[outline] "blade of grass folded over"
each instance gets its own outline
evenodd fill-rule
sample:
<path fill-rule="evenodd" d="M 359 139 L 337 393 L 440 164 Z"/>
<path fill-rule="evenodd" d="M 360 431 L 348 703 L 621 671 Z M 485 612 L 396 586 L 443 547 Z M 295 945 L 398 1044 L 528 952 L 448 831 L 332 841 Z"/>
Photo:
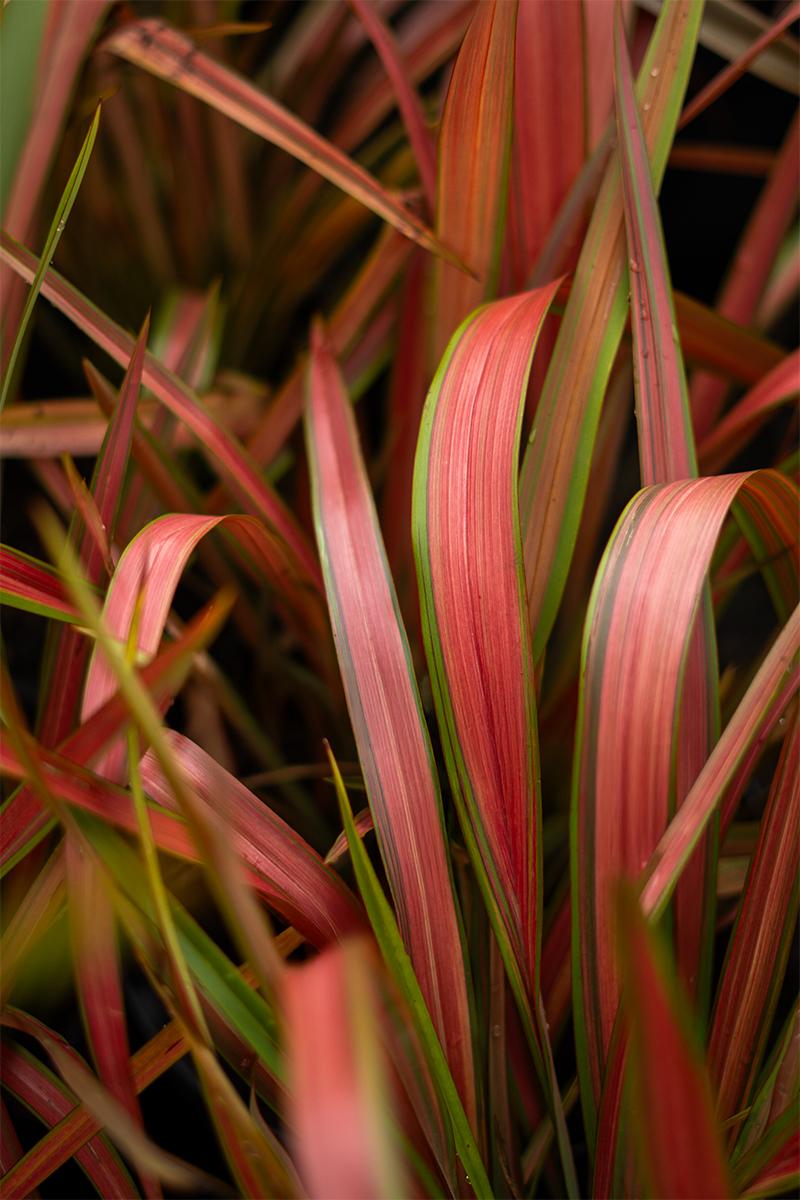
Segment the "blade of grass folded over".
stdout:
<path fill-rule="evenodd" d="M 590 1146 L 594 1143 L 594 1127 L 605 1062 L 619 1001 L 619 980 L 613 944 L 612 884 L 621 875 L 635 879 L 647 865 L 670 819 L 669 794 L 662 781 L 675 779 L 674 761 L 685 661 L 709 563 L 725 516 L 736 495 L 760 506 L 759 528 L 767 537 L 771 521 L 785 558 L 796 554 L 791 508 L 796 505 L 796 487 L 775 471 L 744 475 L 682 481 L 644 489 L 630 502 L 609 543 L 596 578 L 584 629 L 571 821 L 573 916 L 573 997 L 582 1101 Z M 707 764 L 672 823 L 684 822 Z"/>
<path fill-rule="evenodd" d="M 439 362 L 453 333 L 472 309 L 495 294 L 504 232 L 513 113 L 514 42 L 517 0 L 488 0 L 478 5 L 456 59 L 442 119 L 439 148 L 436 228 L 440 237 L 468 262 L 477 275 L 472 278 L 440 261 L 435 265 L 435 314 L 432 341 L 433 365 Z"/>
<path fill-rule="evenodd" d="M 664 1200 L 719 1200 L 732 1194 L 713 1112 L 709 1082 L 701 1058 L 683 1031 L 677 1010 L 680 999 L 674 995 L 651 934 L 647 930 L 633 891 L 621 888 L 615 905 L 627 1005 L 632 1027 L 628 1062 L 633 1078 L 630 1114 L 638 1129 L 644 1169 L 650 1180 L 651 1194 Z"/>
<path fill-rule="evenodd" d="M 526 450 L 520 482 L 520 511 L 535 663 L 540 658 L 555 619 L 579 525 L 601 403 L 626 318 L 627 276 L 622 194 L 618 161 L 612 157 L 597 201 Z M 664 4 L 639 75 L 636 94 L 643 113 L 643 127 L 656 189 L 661 183 L 692 59 L 702 10 L 700 5 Z"/>
<path fill-rule="evenodd" d="M 462 1165 L 458 1170 L 458 1179 L 466 1171 L 467 1179 L 479 1200 L 491 1200 L 492 1191 L 471 1129 L 415 972 L 402 941 L 395 917 L 386 899 L 366 851 L 356 829 L 348 795 L 332 753 L 328 750 L 342 819 L 359 888 L 385 962 L 408 1006 L 432 1076 L 451 1125 L 455 1152 Z"/>
<path fill-rule="evenodd" d="M 141 380 L 179 419 L 184 421 L 222 470 L 227 485 L 246 510 L 262 519 L 282 537 L 296 566 L 312 583 L 321 585 L 318 565 L 301 529 L 278 495 L 244 449 L 229 432 L 220 419 L 210 412 L 186 385 L 147 352 Z M 117 362 L 127 368 L 134 348 L 134 340 L 50 268 L 42 284 L 42 294 L 90 337 Z M 35 273 L 36 259 L 29 252 L 0 230 L 0 257 L 25 279 L 31 280 Z"/>
<path fill-rule="evenodd" d="M 794 351 L 768 373 L 717 423 L 697 449 L 703 474 L 712 474 L 720 470 L 744 447 L 775 408 L 793 399 L 800 390 L 800 351 Z"/>
<path fill-rule="evenodd" d="M 82 147 L 55 212 L 42 252 L 36 273 L 31 285 L 13 345 L 0 384 L 0 414 L 4 408 L 12 382 L 17 360 L 34 307 L 40 291 L 44 275 L 49 266 L 62 235 L 85 173 L 96 137 L 99 124 L 100 110 L 98 106 Z"/>
<path fill-rule="evenodd" d="M 729 943 L 716 999 L 708 1051 L 709 1071 L 716 1084 L 718 1118 L 724 1121 L 749 1105 L 778 998 L 795 929 L 798 909 L 800 852 L 800 729 L 796 712 L 784 744 L 761 823 L 758 844 L 751 860 L 746 884 Z"/>
<path fill-rule="evenodd" d="M 181 32 L 157 18 L 148 18 L 119 27 L 103 44 L 103 48 L 123 57 L 195 96 L 294 156 L 396 227 L 403 234 L 462 270 L 464 264 L 448 247 L 362 167 L 281 105 L 244 78 L 198 50 L 195 44 Z"/>
<path fill-rule="evenodd" d="M 375 825 L 404 941 L 471 1124 L 476 1128 L 477 1117 L 467 981 L 458 910 L 456 906 L 436 770 L 402 624 L 360 450 L 354 419 L 339 371 L 320 324 L 312 329 L 312 352 L 308 382 L 306 430 L 316 528 L 334 634 L 348 704 Z"/>
<path fill-rule="evenodd" d="M 546 287 L 483 307 L 464 323 L 453 338 L 433 383 L 423 415 L 414 476 L 413 529 L 426 653 L 450 782 L 466 842 L 537 1064 L 541 1085 L 558 1113 L 549 1071 L 547 1036 L 539 1021 L 539 963 L 541 943 L 541 824 L 536 716 L 517 501 L 517 461 L 524 398 L 538 333 L 559 284 L 558 279 Z M 571 1164 L 568 1147 L 559 1137 L 567 1173 Z"/>
<path fill-rule="evenodd" d="M 388 1082 L 379 1034 L 375 952 L 374 942 L 351 939 L 321 954 L 310 963 L 289 969 L 284 982 L 284 1005 L 287 1015 L 287 1069 L 289 1074 L 293 1136 L 300 1171 L 311 1197 L 347 1197 L 380 1200 L 409 1194 L 390 1130 L 391 1109 Z"/>
<path fill-rule="evenodd" d="M 157 650 L 175 590 L 188 560 L 200 539 L 219 525 L 236 532 L 238 542 L 260 566 L 280 594 L 295 601 L 296 609 L 309 614 L 308 593 L 294 574 L 283 544 L 254 518 L 241 516 L 206 517 L 189 514 L 167 514 L 143 529 L 124 551 L 107 592 L 104 607 L 104 620 L 111 636 L 127 641 L 135 616 L 137 621 L 136 648 L 141 654 L 152 655 Z M 89 667 L 84 693 L 83 717 L 90 715 L 112 695 L 117 686 L 114 670 L 101 654 L 95 653 Z M 327 637 L 322 609 L 315 602 L 313 623 L 303 629 L 304 639 L 310 652 L 315 655 Z M 110 754 L 102 769 L 114 779 L 120 776 L 123 750 L 119 748 Z"/>
<path fill-rule="evenodd" d="M 621 10 L 618 6 L 615 25 L 615 81 L 618 139 L 629 270 L 634 379 L 641 483 L 644 487 L 697 476 L 696 456 L 664 239 L 623 29 Z M 661 780 L 661 794 L 652 791 L 643 801 L 662 811 L 665 794 L 669 812 L 681 803 L 712 748 L 718 726 L 716 644 L 709 589 L 706 585 L 685 661 L 678 731 L 676 776 L 674 782 L 665 774 Z M 695 855 L 677 891 L 675 906 L 677 968 L 704 1015 L 709 1007 L 710 970 L 703 971 L 700 964 L 710 963 L 714 932 L 716 860 L 712 838 Z M 670 730 L 653 728 L 653 737 L 670 736 Z"/>
<path fill-rule="evenodd" d="M 24 1047 L 4 1042 L 0 1076 L 4 1085 L 49 1127 L 54 1126 L 73 1109 L 77 1101 L 73 1093 L 49 1069 Z M 102 1196 L 117 1197 L 123 1200 L 138 1194 L 132 1179 L 106 1135 L 97 1132 L 80 1147 L 76 1147 L 75 1158 L 90 1183 Z M 3 1195 L 10 1200 L 30 1194 L 6 1185 L 6 1177 L 2 1179 Z"/>

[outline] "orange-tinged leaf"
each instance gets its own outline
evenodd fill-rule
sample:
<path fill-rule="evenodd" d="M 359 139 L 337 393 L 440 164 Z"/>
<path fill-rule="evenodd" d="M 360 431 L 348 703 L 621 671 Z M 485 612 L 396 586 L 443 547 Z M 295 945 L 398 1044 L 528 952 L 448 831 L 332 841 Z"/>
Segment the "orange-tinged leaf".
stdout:
<path fill-rule="evenodd" d="M 783 360 L 785 353 L 778 345 L 739 325 L 683 293 L 675 291 L 674 300 L 681 343 L 686 359 L 705 365 L 745 383 L 756 383 Z"/>
<path fill-rule="evenodd" d="M 455 902 L 437 776 L 409 654 L 350 407 L 336 363 L 320 325 L 313 328 L 307 406 L 307 442 L 311 469 L 315 520 L 339 662 L 377 834 L 396 905 L 400 930 L 470 1123 L 475 1130 L 476 1108 L 468 998 L 459 920 Z"/>
<path fill-rule="evenodd" d="M 420 99 L 409 78 L 406 64 L 403 60 L 402 53 L 391 28 L 381 16 L 377 7 L 371 0 L 350 0 L 351 5 L 375 47 L 392 84 L 424 189 L 429 209 L 433 212 L 436 192 L 436 157 Z"/>
<path fill-rule="evenodd" d="M 525 287 L 562 204 L 583 166 L 585 144 L 582 0 L 525 0 L 517 6 L 514 77 L 514 120 L 507 243 L 511 261 L 511 290 L 518 291 Z"/>
<path fill-rule="evenodd" d="M 623 222 L 623 202 L 618 162 L 612 157 L 596 203 L 525 454 L 520 483 L 520 514 L 528 589 L 534 660 L 538 662 L 552 629 L 576 539 L 602 400 L 626 317 L 627 274 Z M 664 4 L 640 73 L 637 94 L 644 117 L 642 122 L 656 188 L 660 185 L 679 108 L 686 85 L 702 9 L 698 5 Z"/>
<path fill-rule="evenodd" d="M 626 992 L 632 1026 L 629 1059 L 633 1077 L 632 1116 L 639 1129 L 645 1169 L 650 1178 L 653 1195 L 664 1200 L 720 1200 L 732 1194 L 713 1113 L 710 1086 L 702 1063 L 682 1030 L 670 986 L 632 891 L 624 890 L 617 899 L 616 910 Z"/>
<path fill-rule="evenodd" d="M 434 364 L 439 362 L 453 333 L 472 309 L 494 295 L 499 270 L 507 192 L 513 108 L 514 40 L 517 0 L 488 0 L 478 5 L 456 60 L 443 113 L 438 159 L 437 232 L 469 265 L 477 276 L 472 278 L 443 263 L 437 263 L 435 283 L 435 320 L 432 351 Z"/>
<path fill-rule="evenodd" d="M 718 1117 L 722 1122 L 748 1106 L 778 999 L 797 918 L 798 904 L 798 869 L 800 865 L 800 730 L 796 712 L 784 744 L 761 823 L 758 843 L 750 863 L 747 879 L 728 948 L 716 999 L 708 1051 L 708 1069 L 716 1084 Z"/>
<path fill-rule="evenodd" d="M 291 1103 L 290 1121 L 299 1168 L 310 1197 L 320 1200 L 375 1200 L 408 1194 L 389 1126 L 391 1107 L 388 1092 L 388 1075 L 379 1038 L 377 975 L 379 962 L 369 941 L 351 940 L 326 951 L 308 964 L 289 969 L 284 980 L 284 1003 L 287 1025 L 286 1039 Z"/>
<path fill-rule="evenodd" d="M 344 190 L 419 244 L 461 268 L 460 260 L 417 218 L 362 167 L 281 105 L 244 78 L 200 51 L 188 37 L 157 18 L 146 18 L 120 27 L 103 44 L 103 48 L 121 56 L 188 92 L 285 150 Z"/>

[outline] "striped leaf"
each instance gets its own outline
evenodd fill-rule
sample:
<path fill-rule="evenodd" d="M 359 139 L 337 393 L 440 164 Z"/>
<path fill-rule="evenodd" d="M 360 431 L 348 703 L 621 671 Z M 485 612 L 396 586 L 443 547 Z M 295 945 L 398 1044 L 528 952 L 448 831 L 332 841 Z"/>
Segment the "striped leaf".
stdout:
<path fill-rule="evenodd" d="M 517 506 L 517 463 L 522 411 L 535 342 L 559 281 L 546 287 L 483 307 L 464 323 L 453 338 L 435 378 L 423 414 L 414 479 L 413 530 L 427 660 L 448 771 L 462 829 L 546 1093 L 556 1103 L 548 1065 L 549 1047 L 540 1019 L 539 962 L 541 943 L 541 825 L 536 717 Z M 568 1171 L 569 1152 L 560 1139 Z"/>
<path fill-rule="evenodd" d="M 475 274 L 472 278 L 439 261 L 435 267 L 435 319 L 432 348 L 434 364 L 439 362 L 453 333 L 472 309 L 495 294 L 503 236 L 511 142 L 513 103 L 514 44 L 517 0 L 488 0 L 478 5 L 456 59 L 442 119 L 439 148 L 436 228 L 440 237 L 468 262 Z"/>
<path fill-rule="evenodd" d="M 520 508 L 535 662 L 541 657 L 556 615 L 577 534 L 603 395 L 625 322 L 628 285 L 623 223 L 623 203 L 618 160 L 612 158 L 599 194 L 535 418 L 523 464 L 520 487 Z M 656 188 L 660 185 L 691 64 L 702 8 L 698 5 L 664 4 L 638 78 L 637 97 L 644 114 L 643 127 Z"/>
<path fill-rule="evenodd" d="M 685 659 L 714 545 L 729 507 L 737 496 L 760 507 L 762 528 L 781 528 L 781 495 L 797 494 L 793 485 L 773 471 L 746 475 L 682 481 L 644 489 L 630 503 L 618 524 L 598 571 L 585 623 L 572 803 L 573 995 L 582 1101 L 590 1146 L 594 1144 L 596 1113 L 619 996 L 619 980 L 613 944 L 613 882 L 621 876 L 636 878 L 647 866 L 674 810 L 675 762 Z M 672 823 L 688 829 L 695 790 L 702 785 L 703 771 Z M 792 556 L 791 522 L 783 518 L 783 550 Z M 704 826 L 691 824 L 693 849 Z M 687 843 L 682 843 L 681 870 L 688 859 Z M 678 876 L 672 859 L 670 895 Z M 645 912 L 653 912 L 653 902 L 642 900 Z"/>
<path fill-rule="evenodd" d="M 312 482 L 315 523 L 337 652 L 367 792 L 403 938 L 471 1125 L 477 1120 L 468 995 L 458 911 L 456 907 L 437 776 L 412 667 L 349 402 L 337 367 L 321 325 L 314 325 L 308 388 L 306 430 Z"/>

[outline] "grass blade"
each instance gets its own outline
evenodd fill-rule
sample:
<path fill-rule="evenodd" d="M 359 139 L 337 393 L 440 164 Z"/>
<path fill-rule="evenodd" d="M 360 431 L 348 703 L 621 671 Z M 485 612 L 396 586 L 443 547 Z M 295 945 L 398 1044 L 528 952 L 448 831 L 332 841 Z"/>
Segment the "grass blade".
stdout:
<path fill-rule="evenodd" d="M 82 617 L 69 599 L 66 583 L 60 572 L 49 565 L 8 546 L 0 546 L 0 600 L 4 604 L 42 615 L 52 619 L 78 624 L 82 622 Z"/>
<path fill-rule="evenodd" d="M 555 618 L 579 525 L 601 403 L 626 317 L 627 276 L 623 225 L 623 205 L 618 163 L 612 158 L 597 201 L 525 455 L 520 484 L 520 512 L 529 596 L 534 661 L 539 661 Z M 702 9 L 699 5 L 685 6 L 664 4 L 639 76 L 636 95 L 645 116 L 643 124 L 655 187 L 660 185 L 691 63 Z"/>
<path fill-rule="evenodd" d="M 351 411 L 337 367 L 320 326 L 314 326 L 308 392 L 307 441 L 312 480 L 315 522 L 340 666 L 374 820 L 405 943 L 470 1121 L 476 1127 L 477 1117 L 468 996 L 459 917 L 455 901 L 436 771 L 414 676 Z"/>
<path fill-rule="evenodd" d="M 28 324 L 41 288 L 45 273 L 49 267 L 81 185 L 95 141 L 99 125 L 100 111 L 99 105 L 56 210 L 25 305 L 9 358 L 0 383 L 0 415 L 4 408 L 13 379 L 16 364 L 24 339 Z"/>
<path fill-rule="evenodd" d="M 720 470 L 748 443 L 775 408 L 794 398 L 800 390 L 800 350 L 789 355 L 752 388 L 714 427 L 698 448 L 701 468 L 705 474 L 712 474 Z"/>
<path fill-rule="evenodd" d="M 463 269 L 463 264 L 432 232 L 361 167 L 302 121 L 239 75 L 199 51 L 191 40 L 159 19 L 149 18 L 120 27 L 104 42 L 103 48 L 119 55 L 188 92 L 285 150 L 338 186 L 425 248 Z"/>
<path fill-rule="evenodd" d="M 492 1191 L 469 1123 L 414 971 L 404 947 L 394 915 L 384 895 L 354 823 L 350 802 L 335 760 L 329 752 L 340 810 L 360 891 L 385 962 L 409 1008 L 428 1064 L 451 1122 L 455 1150 L 463 1168 L 477 1197 L 483 1200 L 491 1200 Z"/>
<path fill-rule="evenodd" d="M 676 1010 L 678 998 L 671 996 L 665 968 L 659 960 L 652 936 L 648 932 L 632 891 L 627 889 L 618 896 L 617 913 L 627 1000 L 631 1015 L 632 1032 L 629 1062 L 633 1077 L 632 1118 L 639 1127 L 645 1167 L 651 1181 L 652 1195 L 667 1200 L 717 1200 L 732 1195 L 713 1113 L 710 1087 L 701 1059 L 682 1030 Z"/>
<path fill-rule="evenodd" d="M 499 271 L 508 183 L 513 107 L 514 41 L 517 0 L 488 0 L 478 6 L 458 54 L 449 87 L 440 133 L 436 227 L 440 236 L 466 260 L 477 275 L 471 278 L 441 262 L 435 264 L 435 322 L 432 348 L 434 365 L 440 360 L 454 332 L 471 310 L 494 295 Z"/>
<path fill-rule="evenodd" d="M 752 858 L 745 887 L 727 952 L 716 1000 L 708 1052 L 709 1071 L 716 1084 L 718 1117 L 724 1121 L 749 1105 L 781 987 L 797 918 L 798 904 L 798 867 L 800 863 L 800 795 L 796 786 L 800 773 L 800 734 L 796 713 L 783 747 L 761 823 L 758 844 Z"/>

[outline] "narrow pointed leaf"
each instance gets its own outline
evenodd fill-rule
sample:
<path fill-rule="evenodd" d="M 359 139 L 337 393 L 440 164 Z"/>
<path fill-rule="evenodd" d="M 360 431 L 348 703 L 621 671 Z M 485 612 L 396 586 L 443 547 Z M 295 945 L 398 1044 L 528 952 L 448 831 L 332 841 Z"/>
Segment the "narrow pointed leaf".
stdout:
<path fill-rule="evenodd" d="M 684 866 L 713 812 L 722 803 L 728 810 L 733 809 L 771 730 L 800 685 L 800 609 L 796 609 L 768 654 L 680 810 L 658 842 L 644 871 L 641 901 L 643 910 L 651 920 L 657 920 L 663 912 Z"/>
<path fill-rule="evenodd" d="M 304 535 L 283 502 L 246 452 L 231 435 L 220 419 L 207 409 L 188 387 L 148 352 L 145 357 L 142 380 L 175 415 L 184 421 L 222 468 L 227 484 L 246 510 L 261 517 L 282 538 L 296 566 L 314 585 L 319 579 L 319 569 Z M 41 293 L 66 315 L 115 360 L 127 368 L 134 348 L 134 340 L 50 268 L 43 282 Z M 36 259 L 5 233 L 0 232 L 0 257 L 25 279 L 33 279 Z"/>
<path fill-rule="evenodd" d="M 643 1155 L 654 1196 L 667 1200 L 719 1200 L 732 1195 L 713 1113 L 710 1087 L 702 1062 L 681 1028 L 665 972 L 631 890 L 620 895 L 617 910 L 627 1000 L 632 1022 L 630 1061 L 633 1077 L 632 1117 L 639 1126 Z"/>
<path fill-rule="evenodd" d="M 759 841 L 749 866 L 748 876 L 728 949 L 718 990 L 708 1051 L 708 1068 L 716 1085 L 718 1118 L 725 1120 L 748 1106 L 777 1003 L 797 919 L 800 858 L 800 795 L 797 785 L 800 774 L 800 734 L 796 713 L 784 744 L 761 824 Z"/>
<path fill-rule="evenodd" d="M 329 751 L 340 810 L 360 891 L 385 962 L 405 1000 L 412 1015 L 425 1057 L 450 1120 L 455 1151 L 462 1164 L 459 1172 L 465 1170 L 477 1197 L 491 1199 L 492 1191 L 476 1143 L 416 975 L 402 941 L 396 919 L 386 898 L 355 826 L 349 799 L 336 763 Z"/>
<path fill-rule="evenodd" d="M 100 110 L 99 105 L 56 210 L 25 305 L 12 349 L 0 383 L 0 414 L 4 408 L 12 382 L 17 359 L 23 343 L 27 327 L 42 285 L 44 276 L 54 255 L 82 182 L 95 141 L 99 124 Z"/>
<path fill-rule="evenodd" d="M 56 569 L 8 546 L 1 546 L 0 551 L 0 601 L 5 604 L 61 621 L 81 624 L 82 618 L 70 600 L 65 582 Z"/>
<path fill-rule="evenodd" d="M 288 152 L 325 177 L 400 230 L 403 234 L 462 269 L 461 261 L 419 220 L 358 164 L 281 105 L 241 76 L 199 51 L 189 38 L 159 19 L 149 18 L 120 27 L 104 43 L 104 48 L 125 58 L 197 97 Z"/>
<path fill-rule="evenodd" d="M 740 241 L 716 307 L 721 315 L 744 326 L 750 325 L 785 232 L 797 208 L 798 175 L 800 171 L 800 115 L 796 114 Z M 720 412 L 727 390 L 726 382 L 700 371 L 691 381 L 690 396 L 694 428 L 699 441 L 704 440 L 711 432 Z"/>
<path fill-rule="evenodd" d="M 513 108 L 514 37 L 517 0 L 488 0 L 478 6 L 458 54 L 449 87 L 440 135 L 436 227 L 440 237 L 468 262 L 477 277 L 471 278 L 441 262 L 436 265 L 436 312 L 433 339 L 433 362 L 438 363 L 453 333 L 472 309 L 495 294 L 500 261 L 508 180 Z"/>
<path fill-rule="evenodd" d="M 526 450 L 520 482 L 520 513 L 528 586 L 534 662 L 540 659 L 556 615 L 578 529 L 602 399 L 626 318 L 627 275 L 622 193 L 618 162 L 612 157 L 597 201 Z M 637 97 L 644 115 L 643 126 L 656 190 L 660 185 L 691 64 L 702 8 L 698 5 L 663 5 L 638 78 Z"/>
<path fill-rule="evenodd" d="M 547 1038 L 539 1020 L 539 962 L 541 939 L 541 821 L 536 721 L 516 487 L 519 438 L 526 387 L 537 336 L 559 281 L 544 288 L 486 306 L 464 323 L 452 340 L 432 386 L 423 415 L 414 480 L 413 528 L 427 660 L 449 776 L 466 842 L 492 923 L 534 1054 L 545 1094 L 552 1097 Z M 560 1137 L 567 1171 L 570 1153 Z"/>
<path fill-rule="evenodd" d="M 405 943 L 471 1123 L 477 1119 L 467 989 L 458 913 L 455 905 L 437 776 L 406 640 L 389 571 L 351 409 L 333 356 L 321 328 L 314 326 L 306 424 L 316 528 L 338 656 L 372 812 Z"/>
<path fill-rule="evenodd" d="M 696 94 L 682 112 L 676 129 L 681 130 L 693 120 L 730 87 L 739 78 L 746 72 L 752 63 L 800 17 L 800 5 L 795 4 L 789 7 L 760 37 L 756 38 L 748 49 L 726 67 Z"/>
<path fill-rule="evenodd" d="M 48 1126 L 54 1126 L 75 1106 L 76 1098 L 54 1074 L 25 1048 L 3 1043 L 2 1081 L 14 1094 Z M 76 1161 L 100 1195 L 125 1199 L 137 1194 L 133 1181 L 105 1135 L 97 1133 L 100 1126 L 96 1125 L 91 1138 L 75 1150 Z M 3 1194 L 8 1200 L 29 1195 L 28 1191 L 18 1190 L 4 1177 L 2 1181 Z"/>
<path fill-rule="evenodd" d="M 714 427 L 697 449 L 703 473 L 710 474 L 723 468 L 748 442 L 777 407 L 793 399 L 800 390 L 800 350 L 789 355 L 752 388 Z"/>
<path fill-rule="evenodd" d="M 419 96 L 409 78 L 400 48 L 391 29 L 381 17 L 377 8 L 370 0 L 350 0 L 352 6 L 373 43 L 390 78 L 397 97 L 397 101 L 415 158 L 430 211 L 434 210 L 436 187 L 436 158 Z"/>

